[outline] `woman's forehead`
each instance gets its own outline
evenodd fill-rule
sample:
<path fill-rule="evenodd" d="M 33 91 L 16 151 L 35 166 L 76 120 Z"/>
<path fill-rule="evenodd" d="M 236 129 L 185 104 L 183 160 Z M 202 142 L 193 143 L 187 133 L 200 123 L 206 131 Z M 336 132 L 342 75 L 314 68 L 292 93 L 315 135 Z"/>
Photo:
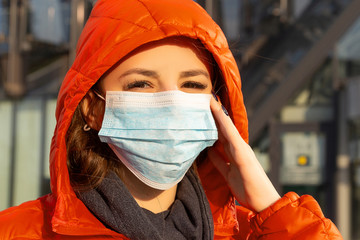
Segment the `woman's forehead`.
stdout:
<path fill-rule="evenodd" d="M 175 37 L 170 37 L 159 40 L 146 43 L 138 47 L 132 51 L 123 58 L 119 60 L 116 64 L 105 73 L 103 77 L 107 75 L 115 69 L 121 64 L 130 58 L 141 53 L 163 46 L 174 46 L 186 49 L 191 49 L 199 60 L 205 65 L 211 77 L 213 74 L 213 68 L 215 64 L 212 55 L 204 46 L 200 41 L 200 40 L 182 36 L 177 36 Z M 172 56 L 175 58 L 176 56 Z M 156 57 L 156 55 L 153 56 Z"/>

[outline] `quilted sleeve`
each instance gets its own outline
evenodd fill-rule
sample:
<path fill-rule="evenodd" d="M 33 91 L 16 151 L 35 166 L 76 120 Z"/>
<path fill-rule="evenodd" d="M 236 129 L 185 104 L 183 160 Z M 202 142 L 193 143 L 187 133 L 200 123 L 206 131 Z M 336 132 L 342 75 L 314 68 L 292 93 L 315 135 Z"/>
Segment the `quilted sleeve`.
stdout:
<path fill-rule="evenodd" d="M 296 193 L 290 192 L 278 201 L 268 208 L 259 213 L 254 215 L 250 220 L 250 224 L 251 232 L 248 236 L 250 240 L 259 239 L 265 240 L 280 239 L 284 240 L 288 239 L 315 240 L 325 239 L 330 240 L 338 240 L 343 239 L 335 225 L 329 219 L 325 218 L 318 204 L 314 198 L 308 195 L 306 195 L 299 197 Z"/>

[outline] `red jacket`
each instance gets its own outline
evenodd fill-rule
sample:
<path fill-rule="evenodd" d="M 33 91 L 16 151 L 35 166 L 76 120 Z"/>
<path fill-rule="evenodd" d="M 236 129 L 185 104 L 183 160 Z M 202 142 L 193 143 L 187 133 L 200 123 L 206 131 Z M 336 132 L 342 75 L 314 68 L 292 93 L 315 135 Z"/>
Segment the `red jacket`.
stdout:
<path fill-rule="evenodd" d="M 226 96 L 220 96 L 222 101 L 229 111 L 235 125 L 244 139 L 248 139 L 248 126 L 246 112 L 243 102 L 240 77 L 236 63 L 229 49 L 223 33 L 203 9 L 191 0 L 99 0 L 94 8 L 78 42 L 76 59 L 64 80 L 59 93 L 56 112 L 57 123 L 51 146 L 50 163 L 52 193 L 33 201 L 27 202 L 19 206 L 10 208 L 0 213 L 0 239 L 127 239 L 122 235 L 107 228 L 92 215 L 81 201 L 77 198 L 70 185 L 66 162 L 66 152 L 65 135 L 77 105 L 89 89 L 107 70 L 132 50 L 145 43 L 167 37 L 180 35 L 199 39 L 212 54 L 220 68 L 228 91 Z M 244 208 L 235 205 L 234 199 L 225 181 L 208 160 L 199 167 L 199 174 L 212 210 L 215 226 L 215 239 L 342 239 L 338 231 L 331 221 L 325 218 L 315 200 L 309 196 L 300 197 L 290 192 L 272 206 L 259 213 L 254 213 Z"/>

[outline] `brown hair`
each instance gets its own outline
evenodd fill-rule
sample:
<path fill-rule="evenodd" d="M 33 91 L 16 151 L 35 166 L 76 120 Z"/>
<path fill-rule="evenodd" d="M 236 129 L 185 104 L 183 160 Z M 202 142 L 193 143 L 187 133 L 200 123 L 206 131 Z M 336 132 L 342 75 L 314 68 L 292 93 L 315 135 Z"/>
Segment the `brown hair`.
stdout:
<path fill-rule="evenodd" d="M 95 188 L 98 186 L 109 171 L 115 171 L 120 178 L 123 175 L 121 170 L 125 167 L 106 143 L 101 142 L 98 136 L 98 131 L 91 129 L 88 131 L 84 131 L 84 125 L 87 123 L 82 115 L 81 108 L 83 103 L 83 99 L 79 104 L 75 111 L 69 128 L 66 135 L 67 159 L 67 163 L 71 184 L 75 192 L 76 191 L 84 191 Z M 193 45 L 199 52 L 198 57 L 205 61 L 207 61 L 211 67 L 211 72 L 214 92 L 221 96 L 222 96 L 226 88 L 222 88 L 222 84 L 220 71 L 212 56 L 198 40 L 190 40 Z M 89 104 L 89 111 L 93 111 L 95 109 L 99 110 L 103 113 L 105 108 L 104 101 L 97 97 Z M 206 149 L 198 155 L 197 161 L 193 165 L 193 167 L 196 171 L 196 165 L 203 161 L 207 155 L 207 149 Z M 101 79 L 92 87 L 91 91 L 102 93 L 100 86 Z M 106 76 L 113 68 L 111 68 L 102 76 Z M 181 40 L 181 37 L 176 38 Z"/>
<path fill-rule="evenodd" d="M 97 187 L 109 171 L 114 171 L 118 173 L 121 169 L 121 163 L 108 145 L 108 144 L 101 142 L 98 136 L 98 131 L 91 129 L 88 131 L 84 131 L 84 126 L 86 123 L 82 115 L 81 108 L 83 101 L 81 101 L 75 111 L 69 128 L 66 136 L 67 158 L 67 164 L 70 177 L 70 181 L 74 190 L 77 191 L 85 191 Z M 95 108 L 103 112 L 104 112 L 104 102 L 100 99 L 96 98 L 89 106 L 91 110 Z"/>

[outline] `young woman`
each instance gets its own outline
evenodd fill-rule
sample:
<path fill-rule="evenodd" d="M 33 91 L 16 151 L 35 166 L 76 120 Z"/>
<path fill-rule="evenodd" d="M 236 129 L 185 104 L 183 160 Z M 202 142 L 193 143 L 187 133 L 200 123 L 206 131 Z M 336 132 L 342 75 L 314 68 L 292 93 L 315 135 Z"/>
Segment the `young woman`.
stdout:
<path fill-rule="evenodd" d="M 316 201 L 310 196 L 299 196 L 291 192 L 281 198 L 269 180 L 246 142 L 248 138 L 246 113 L 242 97 L 239 73 L 223 33 L 203 9 L 191 0 L 105 0 L 97 2 L 79 40 L 76 60 L 66 76 L 59 93 L 56 115 L 57 123 L 52 143 L 50 161 L 52 193 L 38 199 L 4 211 L 0 215 L 0 239 L 298 239 L 342 239 L 334 224 L 324 217 Z M 236 199 L 241 206 L 235 204 Z"/>

